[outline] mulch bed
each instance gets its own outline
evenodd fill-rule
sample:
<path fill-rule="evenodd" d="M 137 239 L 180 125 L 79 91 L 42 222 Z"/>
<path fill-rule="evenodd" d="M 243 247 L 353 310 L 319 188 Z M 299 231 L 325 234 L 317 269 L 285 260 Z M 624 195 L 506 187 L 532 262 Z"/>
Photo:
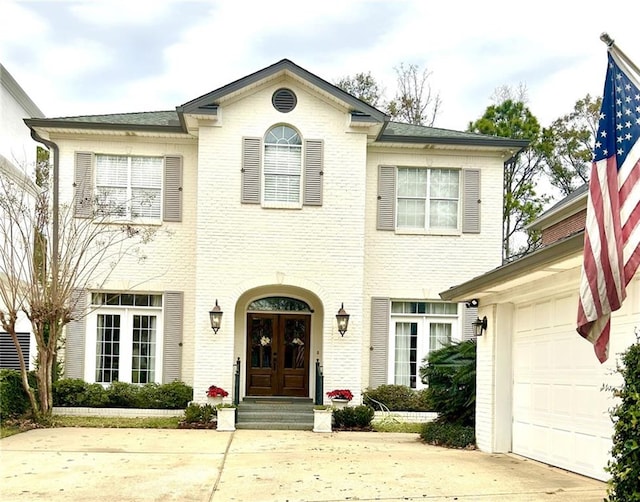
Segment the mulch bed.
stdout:
<path fill-rule="evenodd" d="M 195 422 L 189 423 L 184 421 L 180 421 L 178 425 L 178 429 L 217 429 L 217 421 L 213 421 L 206 423 L 199 422 Z"/>

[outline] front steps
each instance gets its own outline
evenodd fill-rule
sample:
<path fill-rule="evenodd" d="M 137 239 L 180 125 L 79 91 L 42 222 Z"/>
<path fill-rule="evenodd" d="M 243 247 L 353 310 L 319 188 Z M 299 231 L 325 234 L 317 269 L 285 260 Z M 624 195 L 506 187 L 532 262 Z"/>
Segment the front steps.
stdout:
<path fill-rule="evenodd" d="M 281 397 L 245 397 L 243 401 L 238 404 L 236 423 L 236 429 L 284 430 L 312 430 L 314 425 L 313 402 L 311 398 Z"/>

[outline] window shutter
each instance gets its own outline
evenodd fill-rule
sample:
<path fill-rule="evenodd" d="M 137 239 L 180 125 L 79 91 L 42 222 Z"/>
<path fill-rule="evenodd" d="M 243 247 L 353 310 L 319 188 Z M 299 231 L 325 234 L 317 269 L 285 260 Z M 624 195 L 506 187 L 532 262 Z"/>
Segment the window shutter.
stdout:
<path fill-rule="evenodd" d="M 322 206 L 323 173 L 323 140 L 305 140 L 304 167 L 304 205 L 318 206 Z"/>
<path fill-rule="evenodd" d="M 166 156 L 164 164 L 164 197 L 163 220 L 173 222 L 182 222 L 182 206 L 183 160 L 181 156 Z"/>
<path fill-rule="evenodd" d="M 165 292 L 163 305 L 164 313 L 164 323 L 163 345 L 164 349 L 163 366 L 163 383 L 170 383 L 181 378 L 182 348 L 183 326 L 183 292 Z"/>
<path fill-rule="evenodd" d="M 260 204 L 260 172 L 262 152 L 262 142 L 260 138 L 247 137 L 243 139 L 242 153 L 241 184 L 241 203 Z"/>
<path fill-rule="evenodd" d="M 74 182 L 74 215 L 79 218 L 91 218 L 93 215 L 93 161 L 94 155 L 90 152 L 75 152 Z"/>
<path fill-rule="evenodd" d="M 388 383 L 388 361 L 390 302 L 389 298 L 379 297 L 373 297 L 371 305 L 371 328 L 370 351 L 369 386 L 373 388 Z"/>
<path fill-rule="evenodd" d="M 480 169 L 465 169 L 463 172 L 463 220 L 462 229 L 463 233 L 480 233 Z"/>
<path fill-rule="evenodd" d="M 378 177 L 378 193 L 377 216 L 377 230 L 395 230 L 396 186 L 396 166 L 379 166 Z"/>
<path fill-rule="evenodd" d="M 87 290 L 75 290 L 72 295 L 72 303 L 75 303 L 72 314 L 73 320 L 68 323 L 66 327 L 64 364 L 66 378 L 75 378 L 84 379 L 84 366 L 85 354 L 86 332 L 86 320 L 87 294 Z"/>
<path fill-rule="evenodd" d="M 463 313 L 461 321 L 462 323 L 461 330 L 461 339 L 466 340 L 475 339 L 474 327 L 472 326 L 472 322 L 476 321 L 478 317 L 478 307 L 468 307 L 463 303 L 459 305 L 463 309 Z"/>

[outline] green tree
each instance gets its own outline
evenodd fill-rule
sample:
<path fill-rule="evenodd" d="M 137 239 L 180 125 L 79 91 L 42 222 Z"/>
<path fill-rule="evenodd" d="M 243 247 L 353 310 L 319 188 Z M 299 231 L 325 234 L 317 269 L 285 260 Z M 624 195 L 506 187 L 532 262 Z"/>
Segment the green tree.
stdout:
<path fill-rule="evenodd" d="M 504 172 L 503 239 L 503 259 L 508 260 L 527 254 L 539 246 L 540 236 L 535 232 L 527 232 L 525 228 L 531 222 L 542 212 L 543 206 L 549 200 L 549 196 L 541 196 L 536 193 L 536 185 L 540 178 L 544 164 L 540 146 L 542 131 L 537 119 L 523 102 L 507 99 L 501 103 L 489 106 L 482 117 L 468 126 L 468 131 L 494 136 L 517 139 L 524 139 L 530 141 L 530 146 L 517 154 L 505 163 Z"/>
<path fill-rule="evenodd" d="M 476 340 L 468 340 L 460 343 L 455 343 L 429 353 L 424 364 L 419 368 L 422 381 L 428 384 L 428 400 L 434 410 L 439 413 L 438 421 L 472 427 L 475 423 L 476 381 Z"/>
<path fill-rule="evenodd" d="M 563 195 L 567 195 L 583 184 L 588 182 L 592 157 L 592 152 L 597 131 L 601 102 L 601 98 L 594 99 L 588 93 L 584 98 L 577 101 L 572 112 L 555 120 L 548 129 L 545 129 L 541 142 L 541 150 L 544 156 L 546 167 L 551 183 L 559 189 Z"/>
<path fill-rule="evenodd" d="M 381 86 L 371 74 L 371 72 L 365 73 L 357 73 L 352 76 L 346 76 L 338 80 L 335 85 L 341 89 L 349 93 L 364 102 L 376 108 L 382 100 L 383 90 Z"/>
<path fill-rule="evenodd" d="M 608 502 L 640 502 L 640 343 L 634 343 L 623 354 L 617 368 L 623 379 L 623 385 L 618 388 L 609 388 L 619 400 L 615 407 L 610 411 L 614 426 L 613 446 L 611 453 L 612 458 L 606 469 L 611 476 L 608 488 Z"/>

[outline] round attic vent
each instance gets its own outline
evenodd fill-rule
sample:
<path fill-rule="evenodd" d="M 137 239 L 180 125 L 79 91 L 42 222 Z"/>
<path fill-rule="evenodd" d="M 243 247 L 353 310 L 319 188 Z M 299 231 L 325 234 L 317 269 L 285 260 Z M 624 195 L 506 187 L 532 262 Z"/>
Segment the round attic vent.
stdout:
<path fill-rule="evenodd" d="M 282 113 L 287 113 L 293 110 L 297 103 L 297 99 L 295 94 L 290 90 L 285 88 L 281 88 L 274 92 L 272 99 L 272 103 L 275 109 Z"/>

